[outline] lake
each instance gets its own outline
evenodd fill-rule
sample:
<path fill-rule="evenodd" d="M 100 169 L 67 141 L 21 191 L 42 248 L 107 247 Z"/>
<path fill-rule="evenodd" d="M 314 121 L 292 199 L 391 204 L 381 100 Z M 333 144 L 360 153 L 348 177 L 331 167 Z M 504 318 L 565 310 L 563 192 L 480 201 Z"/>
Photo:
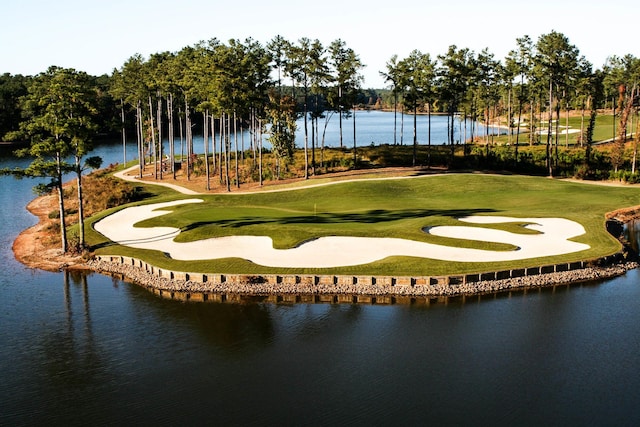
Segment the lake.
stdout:
<path fill-rule="evenodd" d="M 603 282 L 447 300 L 425 304 L 403 305 L 326 304 L 274 304 L 248 299 L 241 303 L 186 303 L 164 300 L 135 285 L 98 274 L 52 273 L 28 269 L 15 261 L 10 246 L 17 234 L 36 221 L 25 209 L 34 181 L 0 177 L 0 258 L 5 272 L 0 279 L 0 425 L 248 425 L 587 425 L 640 426 L 640 331 L 640 271 L 632 270 L 624 276 Z M 110 164 L 122 158 L 120 143 L 102 144 L 96 152 Z M 25 162 L 0 155 L 0 167 L 12 167 Z M 392 112 L 383 118 L 393 126 Z"/>
<path fill-rule="evenodd" d="M 394 144 L 413 145 L 413 116 L 409 114 L 403 115 L 399 113 L 396 116 L 395 135 L 394 139 L 394 113 L 382 111 L 356 111 L 356 147 L 385 144 Z M 318 120 L 318 142 L 317 149 L 321 146 L 324 133 L 325 147 L 340 147 L 340 136 L 339 119 L 337 114 L 328 115 L 328 122 L 324 117 Z M 470 138 L 473 130 L 475 137 L 481 137 L 485 135 L 485 126 L 481 123 L 476 123 L 473 129 L 470 121 L 465 121 L 456 116 L 454 123 L 454 140 L 458 143 Z M 431 145 L 438 145 L 447 144 L 447 116 L 439 115 L 431 115 Z M 416 136 L 419 144 L 429 144 L 429 119 L 427 115 L 417 115 L 416 120 Z M 343 119 L 343 146 L 349 149 L 353 148 L 354 142 L 354 130 L 353 115 Z M 296 123 L 296 148 L 304 148 L 304 120 L 300 117 Z M 238 149 L 249 149 L 251 138 L 248 131 L 241 132 L 238 128 Z M 202 134 L 193 136 L 194 144 L 194 152 L 200 154 L 204 153 L 204 140 Z M 175 146 L 176 154 L 185 154 L 186 148 L 180 144 L 180 136 L 176 131 L 175 138 Z M 137 157 L 135 145 L 128 145 L 127 152 L 127 160 Z M 487 129 L 490 134 L 504 134 L 506 130 L 491 126 Z M 308 125 L 308 148 L 312 149 L 312 128 L 309 120 Z M 163 137 L 163 149 L 165 153 L 169 153 L 169 143 L 166 135 Z M 263 147 L 270 150 L 271 146 L 267 139 L 266 132 L 263 136 Z M 122 162 L 124 154 L 120 154 L 113 160 Z M 235 140 L 231 134 L 232 149 Z M 213 152 L 210 146 L 209 153 Z"/>

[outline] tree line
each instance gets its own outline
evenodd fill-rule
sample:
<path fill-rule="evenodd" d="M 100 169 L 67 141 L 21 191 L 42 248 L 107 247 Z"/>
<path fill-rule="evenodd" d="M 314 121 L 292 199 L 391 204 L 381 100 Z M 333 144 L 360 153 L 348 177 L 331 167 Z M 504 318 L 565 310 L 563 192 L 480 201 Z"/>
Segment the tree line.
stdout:
<path fill-rule="evenodd" d="M 12 172 L 24 176 L 45 176 L 52 179 L 47 188 L 57 188 L 60 195 L 62 174 L 71 170 L 77 173 L 80 199 L 82 169 L 98 164 L 86 159 L 96 135 L 122 133 L 123 145 L 132 135 L 137 142 L 139 175 L 150 166 L 158 179 L 183 167 L 188 180 L 196 165 L 205 169 L 207 190 L 214 176 L 230 191 L 232 185 L 240 186 L 239 160 L 244 157 L 244 141 L 238 138 L 248 129 L 254 172 L 262 184 L 262 137 L 265 133 L 276 159 L 276 179 L 293 155 L 297 143 L 304 153 L 304 178 L 316 173 L 316 149 L 324 145 L 324 131 L 332 116 L 340 121 L 340 146 L 346 148 L 353 141 L 354 167 L 356 163 L 356 109 L 370 103 L 413 115 L 413 164 L 417 165 L 417 114 L 442 113 L 448 115 L 448 142 L 453 157 L 456 144 L 472 142 L 481 138 L 473 124 L 506 118 L 509 140 L 517 152 L 520 142 L 545 142 L 546 164 L 551 176 L 558 159 L 558 131 L 562 111 L 580 111 L 583 119 L 579 142 L 589 147 L 598 110 L 609 107 L 619 119 L 619 144 L 624 144 L 629 120 L 638 115 L 638 82 L 640 78 L 640 60 L 631 55 L 610 58 L 601 69 L 595 69 L 564 34 L 553 31 L 534 41 L 528 35 L 517 39 L 513 50 L 501 61 L 486 48 L 479 53 L 452 45 L 445 53 L 435 56 L 415 50 L 403 59 L 394 54 L 380 72 L 389 86 L 386 90 L 363 90 L 361 70 L 365 67 L 358 54 L 339 38 L 326 46 L 319 41 L 304 38 L 291 42 L 278 35 L 264 45 L 254 39 L 221 41 L 213 38 L 174 52 L 155 53 L 146 58 L 137 53 L 109 75 L 94 77 L 77 70 L 52 67 L 37 76 L 1 75 L 0 80 L 0 133 L 4 139 L 27 141 L 30 145 L 19 153 L 36 159 L 28 169 Z M 454 141 L 454 117 L 471 121 L 471 132 L 461 141 Z M 204 156 L 194 155 L 193 138 L 194 127 L 204 134 Z M 296 120 L 303 116 L 304 141 L 295 141 Z M 352 118 L 354 135 L 343 135 L 342 122 Z M 621 163 L 621 155 L 614 150 L 611 162 L 616 169 Z M 546 141 L 535 141 L 542 126 L 547 127 Z M 522 125 L 526 124 L 527 141 L 520 141 Z M 402 131 L 398 143 L 395 128 L 393 144 L 404 144 Z M 162 141 L 169 140 L 169 152 L 165 154 Z M 64 208 L 61 201 L 61 225 L 64 229 Z M 430 127 L 425 141 L 431 147 Z M 123 163 L 128 160 L 123 149 Z"/>
<path fill-rule="evenodd" d="M 514 49 L 500 62 L 487 48 L 477 54 L 468 49 L 450 46 L 447 52 L 434 58 L 429 54 L 415 50 L 406 58 L 391 57 L 381 74 L 391 86 L 395 107 L 400 97 L 403 108 L 414 113 L 414 128 L 413 143 L 417 145 L 415 115 L 419 111 L 446 113 L 450 118 L 448 144 L 454 145 L 453 118 L 455 114 L 474 123 L 483 121 L 487 125 L 498 118 L 505 118 L 509 131 L 509 143 L 515 145 L 517 162 L 521 130 L 525 124 L 529 144 L 534 144 L 540 135 L 538 126 L 546 126 L 547 167 L 553 175 L 553 147 L 557 151 L 561 111 L 580 111 L 583 118 L 579 141 L 583 144 L 593 143 L 593 129 L 598 109 L 608 107 L 626 114 L 620 117 L 621 135 L 626 135 L 626 128 L 632 110 L 637 116 L 638 102 L 638 83 L 640 79 L 640 60 L 631 55 L 610 58 L 602 69 L 595 69 L 564 34 L 553 31 L 543 35 L 535 42 L 528 36 L 518 38 Z M 470 140 L 477 139 L 472 125 Z"/>
<path fill-rule="evenodd" d="M 445 53 L 434 56 L 414 49 L 405 59 L 394 55 L 380 72 L 389 85 L 392 100 L 379 91 L 362 90 L 361 60 L 340 38 L 326 47 L 318 40 L 303 38 L 293 43 L 277 35 L 265 45 L 251 39 L 222 42 L 216 39 L 200 42 L 176 52 L 155 53 L 148 58 L 136 54 L 108 76 L 94 77 L 92 83 L 99 94 L 99 114 L 95 119 L 101 133 L 113 133 L 119 121 L 124 121 L 124 127 L 137 136 L 141 155 L 160 157 L 158 142 L 165 136 L 172 142 L 175 133 L 182 131 L 182 138 L 189 140 L 194 125 L 210 136 L 212 127 L 232 141 L 237 131 L 247 128 L 257 135 L 261 129 L 267 131 L 278 159 L 286 159 L 294 148 L 293 125 L 297 117 L 304 116 L 304 141 L 297 142 L 306 152 L 310 149 L 311 161 L 305 168 L 305 176 L 315 171 L 315 147 L 321 143 L 320 120 L 335 117 L 340 121 L 352 115 L 355 106 L 374 98 L 388 107 L 414 113 L 446 113 L 450 118 L 448 143 L 454 145 L 454 115 L 476 122 L 488 123 L 502 116 L 515 132 L 514 146 L 519 146 L 521 125 L 526 123 L 529 143 L 533 143 L 539 126 L 560 126 L 560 111 L 579 110 L 585 116 L 581 142 L 591 142 L 589 128 L 598 109 L 608 107 L 624 115 L 626 106 L 635 109 L 640 60 L 631 55 L 610 58 L 601 70 L 594 68 L 564 34 L 553 31 L 539 37 L 535 43 L 528 35 L 516 39 L 515 48 L 501 61 L 486 48 L 478 53 L 452 45 Z M 17 130 L 23 111 L 20 102 L 34 78 L 4 74 L 0 79 L 0 135 Z M 223 139 L 217 158 L 222 158 L 231 151 Z M 188 160 L 192 144 L 188 142 L 182 156 Z M 414 119 L 413 144 L 419 143 Z M 478 138 L 473 126 L 468 141 Z M 546 138 L 559 134 L 550 128 Z M 174 163 L 175 152 L 171 147 L 170 163 Z M 549 149 L 558 144 L 547 141 Z M 345 145 L 340 131 L 340 146 Z M 425 141 L 431 145 L 430 133 Z M 398 143 L 395 131 L 393 144 Z"/>

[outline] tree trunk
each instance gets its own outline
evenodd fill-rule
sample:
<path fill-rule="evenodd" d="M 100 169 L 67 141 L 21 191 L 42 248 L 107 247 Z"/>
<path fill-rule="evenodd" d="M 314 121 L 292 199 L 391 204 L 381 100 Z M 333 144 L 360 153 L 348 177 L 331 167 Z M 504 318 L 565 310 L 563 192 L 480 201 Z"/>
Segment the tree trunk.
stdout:
<path fill-rule="evenodd" d="M 317 112 L 312 116 L 311 123 L 311 173 L 314 177 L 316 174 L 315 166 L 316 160 L 315 156 L 316 136 Z"/>
<path fill-rule="evenodd" d="M 136 128 L 137 140 L 139 163 L 139 178 L 142 178 L 143 176 L 145 162 L 144 147 L 143 133 L 142 120 L 142 114 L 141 101 L 138 101 L 136 108 Z"/>
<path fill-rule="evenodd" d="M 404 130 L 404 105 L 401 112 L 401 121 L 400 140 L 400 145 L 405 145 L 403 144 Z"/>
<path fill-rule="evenodd" d="M 552 93 L 552 80 L 550 79 L 549 91 L 548 126 L 548 131 L 546 149 L 546 159 L 547 167 L 549 172 L 549 176 L 552 177 L 553 175 L 553 162 L 551 156 L 551 147 L 552 129 L 553 109 L 552 100 L 553 102 Z"/>
<path fill-rule="evenodd" d="M 60 223 L 61 249 L 64 254 L 68 251 L 68 244 L 66 226 L 66 217 L 64 201 L 64 192 L 62 182 L 62 169 L 61 171 L 62 159 L 60 153 L 56 153 L 57 175 L 56 181 L 56 185 L 58 192 L 58 199 L 59 209 Z"/>
<path fill-rule="evenodd" d="M 186 165 L 187 171 L 186 169 L 187 180 L 190 180 L 191 168 L 191 154 L 192 150 L 191 141 L 191 125 L 189 108 L 187 99 L 185 96 L 185 139 L 187 151 L 186 156 L 187 161 Z"/>
<path fill-rule="evenodd" d="M 559 98 L 556 102 L 556 134 L 555 134 L 553 139 L 555 144 L 555 149 L 554 162 L 556 169 L 558 166 L 558 161 L 560 157 L 558 152 L 558 148 L 560 135 L 560 102 Z"/>
<path fill-rule="evenodd" d="M 309 168 L 308 159 L 308 138 L 307 109 L 307 92 L 305 86 L 304 101 L 304 140 L 304 147 L 305 167 L 304 178 L 307 179 L 309 178 L 308 172 Z"/>
<path fill-rule="evenodd" d="M 240 143 L 241 141 L 240 149 L 239 153 L 240 157 L 241 166 L 245 167 L 245 139 L 244 124 L 244 120 L 240 120 Z"/>
<path fill-rule="evenodd" d="M 235 163 L 235 168 L 236 184 L 237 188 L 240 188 L 239 164 L 239 160 L 238 143 L 237 120 L 237 116 L 235 110 L 234 112 L 234 125 L 233 123 L 234 129 L 234 141 Z"/>
<path fill-rule="evenodd" d="M 124 102 L 121 98 L 121 116 L 122 132 L 123 154 L 123 167 L 125 167 L 127 162 L 126 147 L 126 138 L 125 121 L 125 117 Z"/>
<path fill-rule="evenodd" d="M 204 133 L 203 137 L 204 159 L 205 164 L 206 186 L 206 190 L 210 191 L 211 187 L 210 186 L 210 181 L 209 158 L 209 113 L 206 109 L 204 113 L 203 133 Z"/>
<path fill-rule="evenodd" d="M 565 124 L 566 129 L 565 130 L 566 133 L 565 138 L 565 147 L 569 148 L 568 147 L 569 141 L 569 106 L 567 101 L 565 100 L 566 111 Z"/>
<path fill-rule="evenodd" d="M 230 123 L 231 117 L 227 115 L 226 124 L 227 128 L 225 134 L 225 175 L 227 191 L 230 192 L 231 185 L 230 180 L 229 174 L 230 152 L 230 129 L 231 125 Z"/>
<path fill-rule="evenodd" d="M 415 167 L 417 163 L 417 104 L 418 103 L 414 104 L 413 119 L 413 156 L 412 163 L 413 167 Z"/>
<path fill-rule="evenodd" d="M 516 154 L 515 163 L 517 169 L 518 157 L 518 153 L 517 155 L 518 149 L 520 132 L 521 128 L 522 112 L 522 82 L 520 87 L 521 87 L 519 95 L 518 104 L 518 118 L 517 122 L 516 139 Z"/>
<path fill-rule="evenodd" d="M 324 160 L 325 144 L 326 131 L 331 115 L 332 114 L 327 114 L 325 118 L 322 135 L 320 147 L 321 152 L 320 167 L 326 171 L 325 166 Z"/>
<path fill-rule="evenodd" d="M 226 159 L 226 153 L 223 147 L 224 141 L 226 141 L 226 122 L 225 115 L 223 112 L 220 117 L 220 141 L 219 150 L 218 163 L 220 183 L 222 185 L 224 184 L 223 163 L 223 153 L 225 153 L 225 161 Z"/>
<path fill-rule="evenodd" d="M 486 155 L 488 159 L 490 153 L 489 134 L 489 116 L 490 114 L 488 105 L 487 107 L 486 105 L 484 114 L 485 118 L 485 143 Z"/>
<path fill-rule="evenodd" d="M 162 129 L 162 99 L 158 93 L 157 105 L 156 114 L 157 119 L 156 121 L 158 136 L 158 145 L 160 164 L 160 178 L 162 181 L 163 175 L 163 152 Z"/>
<path fill-rule="evenodd" d="M 470 130 L 471 138 L 471 142 L 474 143 L 476 138 L 476 126 L 477 118 L 476 107 L 476 103 L 472 100 L 472 105 L 471 110 L 472 108 L 471 117 L 471 132 Z M 466 116 L 465 119 L 466 121 Z"/>
<path fill-rule="evenodd" d="M 431 168 L 431 102 L 429 102 L 428 105 L 428 149 L 427 168 Z"/>
<path fill-rule="evenodd" d="M 508 117 L 507 121 L 508 137 L 508 143 L 511 145 L 513 142 L 513 129 L 511 125 L 512 123 L 512 85 L 509 86 L 508 95 Z"/>
<path fill-rule="evenodd" d="M 339 121 L 340 143 L 340 148 L 343 148 L 343 134 L 342 113 L 342 88 L 339 84 L 338 91 L 338 105 Z M 395 139 L 395 128 L 394 130 L 394 137 Z M 395 144 L 395 140 L 394 139 L 394 144 Z"/>
<path fill-rule="evenodd" d="M 625 97 L 624 101 L 621 100 L 620 105 L 621 112 L 620 114 L 620 118 L 619 137 L 623 144 L 627 138 L 627 130 L 629 117 L 631 114 L 633 107 L 633 103 L 635 96 L 636 88 L 634 87 L 631 92 L 631 94 L 629 97 Z"/>
<path fill-rule="evenodd" d="M 464 123 L 463 130 L 464 128 L 463 147 L 463 155 L 465 158 L 468 154 L 468 150 L 469 150 L 467 141 L 469 141 L 467 134 L 467 128 L 468 124 L 467 123 L 468 119 L 468 115 L 466 114 L 465 113 L 464 119 Z M 471 124 L 472 130 L 473 128 L 473 121 Z M 473 141 L 473 139 L 470 140 Z"/>
<path fill-rule="evenodd" d="M 259 155 L 259 183 L 262 188 L 263 185 L 263 168 L 262 137 L 262 128 L 261 121 L 262 120 L 258 119 L 258 133 Z"/>
<path fill-rule="evenodd" d="M 397 93 L 395 85 L 394 86 L 394 133 L 393 146 L 397 145 Z"/>
<path fill-rule="evenodd" d="M 485 144 L 487 148 L 489 145 L 489 126 L 490 126 L 489 122 L 489 118 L 490 114 L 488 106 L 485 106 L 484 115 L 485 121 L 484 126 L 485 124 L 485 136 L 484 134 Z M 487 154 L 488 152 L 488 147 L 487 149 Z M 452 121 L 453 123 L 453 119 L 452 117 Z"/>
<path fill-rule="evenodd" d="M 173 119 L 174 121 L 173 112 L 173 96 L 170 92 L 167 99 L 167 112 L 169 123 L 168 128 L 169 148 L 170 152 L 169 157 L 170 165 L 174 180 L 176 179 L 175 158 L 174 132 L 174 126 Z"/>
<path fill-rule="evenodd" d="M 154 177 L 157 181 L 158 177 L 158 161 L 157 154 L 156 139 L 155 134 L 156 134 L 153 115 L 153 109 L 151 95 L 149 95 L 149 105 L 150 125 L 151 135 L 153 159 L 154 167 Z"/>
<path fill-rule="evenodd" d="M 82 181 L 81 158 L 76 155 L 75 158 L 75 166 L 77 178 L 77 186 L 78 208 L 78 216 L 79 238 L 79 249 L 83 250 L 85 246 L 84 214 L 83 203 L 83 192 Z"/>
<path fill-rule="evenodd" d="M 253 154 L 253 168 L 257 167 L 258 155 L 257 151 L 260 147 L 258 137 L 259 136 L 257 110 L 252 108 L 251 117 L 250 135 L 252 135 L 251 143 L 251 147 Z"/>
<path fill-rule="evenodd" d="M 357 147 L 356 126 L 356 107 L 354 104 L 353 109 L 353 144 L 354 150 L 353 148 L 354 156 L 354 169 L 357 169 Z"/>
<path fill-rule="evenodd" d="M 210 115 L 211 135 L 212 156 L 211 157 L 211 170 L 212 170 L 214 175 L 215 175 L 216 167 L 216 138 L 215 123 L 215 119 L 213 115 Z"/>
<path fill-rule="evenodd" d="M 250 135 L 252 135 L 251 146 L 253 154 L 253 168 L 256 168 L 256 163 L 258 156 L 256 152 L 258 148 L 261 148 L 261 146 L 258 139 L 259 135 L 259 131 L 258 127 L 259 125 L 257 115 L 257 110 L 252 108 L 251 113 L 251 118 Z"/>
<path fill-rule="evenodd" d="M 635 174 L 636 172 L 637 154 L 638 148 L 638 144 L 640 140 L 640 121 L 637 121 L 636 128 L 636 132 L 634 138 L 633 154 L 632 167 L 632 173 Z"/>
<path fill-rule="evenodd" d="M 455 154 L 454 137 L 455 130 L 454 123 L 454 116 L 455 112 L 452 108 L 451 115 L 451 125 L 449 130 L 450 134 L 450 136 L 451 146 L 450 144 L 451 151 L 450 155 L 451 157 L 452 162 Z"/>
<path fill-rule="evenodd" d="M 179 107 L 179 112 L 178 116 L 179 122 L 180 144 L 180 150 L 181 158 L 180 163 L 182 164 L 184 161 L 184 137 L 183 122 L 181 117 L 181 110 Z"/>
<path fill-rule="evenodd" d="M 586 109 L 584 101 L 583 101 L 581 105 L 581 120 L 580 141 L 580 146 L 582 147 L 584 146 L 585 132 L 585 113 Z"/>
<path fill-rule="evenodd" d="M 615 143 L 616 136 L 617 138 L 616 127 L 616 106 L 615 99 L 612 100 L 613 112 L 613 140 Z"/>

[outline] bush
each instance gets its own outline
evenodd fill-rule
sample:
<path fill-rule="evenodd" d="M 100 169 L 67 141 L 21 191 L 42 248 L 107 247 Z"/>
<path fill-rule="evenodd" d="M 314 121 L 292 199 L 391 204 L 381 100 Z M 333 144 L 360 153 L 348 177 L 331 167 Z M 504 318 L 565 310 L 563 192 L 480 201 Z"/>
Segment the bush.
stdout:
<path fill-rule="evenodd" d="M 640 176 L 637 172 L 633 173 L 630 171 L 620 170 L 616 172 L 611 171 L 609 174 L 609 179 L 617 181 L 625 182 L 631 184 L 635 184 L 640 182 Z"/>

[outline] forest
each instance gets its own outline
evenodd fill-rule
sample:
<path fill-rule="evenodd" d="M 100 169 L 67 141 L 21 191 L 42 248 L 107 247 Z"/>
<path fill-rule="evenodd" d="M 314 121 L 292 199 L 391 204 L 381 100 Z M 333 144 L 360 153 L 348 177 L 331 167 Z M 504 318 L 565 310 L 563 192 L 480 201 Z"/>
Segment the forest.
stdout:
<path fill-rule="evenodd" d="M 96 142 L 121 135 L 124 147 L 128 138 L 137 141 L 137 167 L 139 178 L 197 180 L 200 190 L 222 190 L 250 183 L 262 186 L 265 179 L 306 178 L 323 173 L 374 167 L 397 166 L 467 170 L 487 170 L 594 179 L 617 179 L 638 183 L 637 163 L 640 60 L 631 55 L 610 58 L 601 69 L 595 69 L 564 34 L 553 31 L 533 41 L 528 35 L 516 39 L 513 51 L 500 60 L 486 48 L 479 53 L 452 45 L 437 57 L 414 49 L 405 59 L 394 55 L 379 72 L 389 86 L 384 89 L 364 89 L 361 71 L 365 67 L 358 54 L 339 38 L 325 47 L 320 41 L 304 38 L 291 42 L 278 35 L 264 45 L 254 39 L 221 41 L 215 38 L 172 52 L 159 52 L 145 58 L 137 53 L 109 75 L 93 76 L 78 70 L 53 66 L 36 76 L 0 75 L 0 136 L 18 155 L 33 159 L 28 167 L 1 171 L 19 177 L 39 177 L 49 179 L 36 187 L 39 193 L 55 190 L 58 196 L 62 252 L 67 252 L 64 181 L 69 173 L 76 174 L 79 229 L 78 248 L 84 248 L 83 176 L 87 170 L 101 168 L 101 158 L 89 156 Z M 360 109 L 384 109 L 394 112 L 394 138 L 376 146 L 358 147 L 356 135 L 356 112 Z M 325 152 L 319 121 L 335 116 L 339 122 L 339 148 Z M 447 142 L 432 146 L 430 127 L 432 113 L 447 116 Z M 396 140 L 397 115 L 413 117 L 412 143 L 405 145 Z M 502 135 L 477 134 L 475 123 L 498 125 L 507 132 Z M 471 131 L 462 141 L 454 138 L 455 122 L 472 122 Z M 419 113 L 429 117 L 429 132 L 418 140 L 416 122 Z M 203 135 L 204 155 L 194 153 L 193 133 Z M 353 118 L 353 138 L 343 134 L 342 121 Z M 238 135 L 250 134 L 250 150 L 239 149 Z M 296 141 L 296 130 L 301 121 L 304 128 L 303 141 Z M 569 123 L 580 131 L 569 139 Z M 566 136 L 561 144 L 561 119 Z M 605 126 L 601 117 L 611 118 Z M 182 150 L 175 152 L 178 139 Z M 262 147 L 266 136 L 269 148 Z"/>
<path fill-rule="evenodd" d="M 527 35 L 515 40 L 513 50 L 504 58 L 496 58 L 487 47 L 479 53 L 452 45 L 446 52 L 435 55 L 414 50 L 406 57 L 391 56 L 381 73 L 388 87 L 365 90 L 361 73 L 364 66 L 357 53 L 338 38 L 326 47 L 320 41 L 303 38 L 293 42 L 277 36 L 265 44 L 252 39 L 223 42 L 215 38 L 188 46 L 177 52 L 159 52 L 145 58 L 137 53 L 109 75 L 90 76 L 81 71 L 53 66 L 36 76 L 0 75 L 0 136 L 3 140 L 28 142 L 45 137 L 42 127 L 35 129 L 34 118 L 53 112 L 43 105 L 37 106 L 60 73 L 78 84 L 74 94 L 70 84 L 57 89 L 67 105 L 58 105 L 70 115 L 83 111 L 84 140 L 99 141 L 100 137 L 134 138 L 138 144 L 141 174 L 146 164 L 155 164 L 162 175 L 161 159 L 165 159 L 175 176 L 175 164 L 185 161 L 187 175 L 202 165 L 207 178 L 217 167 L 228 187 L 242 178 L 235 159 L 239 158 L 233 137 L 240 131 L 250 129 L 252 151 L 272 155 L 274 164 L 270 177 L 286 176 L 297 151 L 303 152 L 301 173 L 305 178 L 316 172 L 315 151 L 320 144 L 319 120 L 332 116 L 341 123 L 356 109 L 384 109 L 413 115 L 412 154 L 407 166 L 425 165 L 425 160 L 418 157 L 422 145 L 431 146 L 430 138 L 418 140 L 414 127 L 417 114 L 441 114 L 449 117 L 451 156 L 440 161 L 450 167 L 455 160 L 454 119 L 489 124 L 499 124 L 509 129 L 507 138 L 491 138 L 471 133 L 463 143 L 462 157 L 478 153 L 495 160 L 507 145 L 510 159 L 493 163 L 498 168 L 540 157 L 545 165 L 536 172 L 553 174 L 559 172 L 559 128 L 563 117 L 580 117 L 580 133 L 572 139 L 572 145 L 586 150 L 588 160 L 599 115 L 611 114 L 615 122 L 611 142 L 599 166 L 615 172 L 628 167 L 635 174 L 636 146 L 628 156 L 628 141 L 638 124 L 638 81 L 640 77 L 640 60 L 632 55 L 610 57 L 601 68 L 594 68 L 564 34 L 553 31 L 533 40 Z M 193 154 L 192 139 L 194 131 L 209 139 L 219 135 L 217 154 L 215 139 L 204 161 Z M 354 141 L 340 131 L 340 147 L 354 146 L 351 168 L 358 166 Z M 304 116 L 304 141 L 295 141 L 296 120 Z M 176 160 L 175 139 L 186 140 L 187 153 Z M 542 155 L 523 152 L 526 146 L 544 146 Z M 56 137 L 69 141 L 80 137 L 63 131 Z M 258 147 L 264 133 L 272 148 L 268 150 Z M 170 149 L 166 154 L 159 142 L 168 138 Z M 580 165 L 575 165 L 562 173 L 576 174 Z M 584 153 L 569 162 L 584 162 Z M 427 165 L 431 166 L 432 156 L 429 148 Z M 389 145 L 398 145 L 395 135 Z"/>

